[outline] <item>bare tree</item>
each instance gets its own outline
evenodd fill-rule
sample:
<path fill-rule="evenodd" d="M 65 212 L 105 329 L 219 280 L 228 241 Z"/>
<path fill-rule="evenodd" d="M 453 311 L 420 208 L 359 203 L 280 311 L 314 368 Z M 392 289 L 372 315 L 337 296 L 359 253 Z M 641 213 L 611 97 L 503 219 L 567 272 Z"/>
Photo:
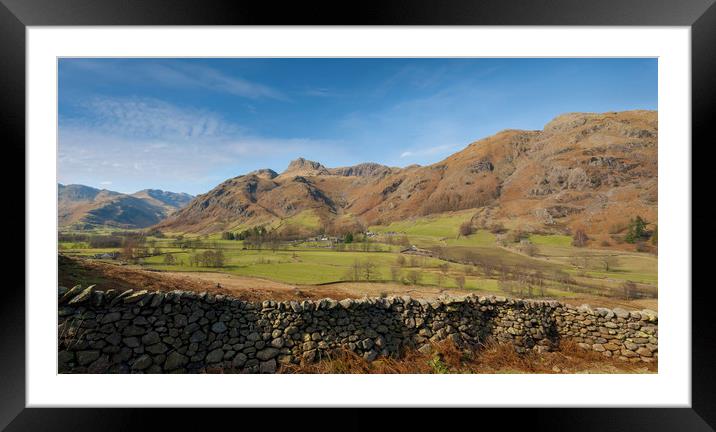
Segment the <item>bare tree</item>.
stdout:
<path fill-rule="evenodd" d="M 409 272 L 408 271 L 407 278 L 408 282 L 413 285 L 417 285 L 421 280 L 422 279 L 422 275 L 419 271 L 413 270 Z"/>
<path fill-rule="evenodd" d="M 351 267 L 353 272 L 353 280 L 355 281 L 360 280 L 361 270 L 362 267 L 360 261 L 356 259 Z"/>
<path fill-rule="evenodd" d="M 579 253 L 571 258 L 572 265 L 580 269 L 584 270 L 588 269 L 591 265 L 591 258 L 592 258 L 589 254 L 585 253 Z"/>
<path fill-rule="evenodd" d="M 401 267 L 403 267 L 406 263 L 405 257 L 402 255 L 398 255 L 398 256 L 396 259 L 396 264 Z"/>
<path fill-rule="evenodd" d="M 449 269 L 450 268 L 448 263 L 446 262 L 442 263 L 438 266 L 438 267 L 442 274 L 445 275 L 448 273 Z"/>
<path fill-rule="evenodd" d="M 540 271 L 538 270 L 532 275 L 531 282 L 539 291 L 539 295 L 543 297 L 545 296 L 544 285 L 545 285 L 544 280 L 544 274 Z"/>
<path fill-rule="evenodd" d="M 392 266 L 391 268 L 390 266 L 391 279 L 396 282 L 400 280 L 401 272 L 401 271 L 399 267 Z"/>
<path fill-rule="evenodd" d="M 573 237 L 572 245 L 578 247 L 582 247 L 586 246 L 588 239 L 588 237 L 583 229 L 577 229 L 574 234 Z"/>
<path fill-rule="evenodd" d="M 281 243 L 280 239 L 276 236 L 273 236 L 270 240 L 270 247 L 271 249 L 274 253 L 277 252 L 281 244 Z"/>
<path fill-rule="evenodd" d="M 604 268 L 604 270 L 608 272 L 611 271 L 619 265 L 619 260 L 618 256 L 614 255 L 605 255 L 601 257 L 601 262 Z"/>
<path fill-rule="evenodd" d="M 496 271 L 496 266 L 492 263 L 487 262 L 483 262 L 482 267 L 482 269 L 484 273 L 488 278 L 493 277 L 493 276 L 497 270 Z"/>
<path fill-rule="evenodd" d="M 502 291 L 506 293 L 512 294 L 513 290 L 512 288 L 512 284 L 508 281 L 500 279 L 498 282 L 498 288 Z"/>
<path fill-rule="evenodd" d="M 221 249 L 217 249 L 214 253 L 214 267 L 224 267 L 225 263 L 225 257 L 223 252 Z"/>
<path fill-rule="evenodd" d="M 457 275 L 459 276 L 455 277 L 455 282 L 458 288 L 462 290 L 465 286 L 465 276 L 461 275 Z"/>
<path fill-rule="evenodd" d="M 522 248 L 523 252 L 527 255 L 531 257 L 533 257 L 537 254 L 538 248 L 537 250 L 537 246 L 530 242 L 527 242 Z"/>
<path fill-rule="evenodd" d="M 366 260 L 363 264 L 363 270 L 365 277 L 365 279 L 369 281 L 374 277 L 376 276 L 377 270 L 377 266 L 374 262 L 370 260 Z"/>
<path fill-rule="evenodd" d="M 627 281 L 622 284 L 622 287 L 624 299 L 629 300 L 635 296 L 637 289 L 636 283 L 632 281 Z"/>
<path fill-rule="evenodd" d="M 364 236 L 362 244 L 362 248 L 364 252 L 369 252 L 371 249 L 372 245 L 372 241 L 368 238 Z"/>
<path fill-rule="evenodd" d="M 474 228 L 471 222 L 472 221 L 465 221 L 460 225 L 459 230 L 459 236 L 468 236 L 474 233 Z"/>
<path fill-rule="evenodd" d="M 467 263 L 476 264 L 479 260 L 479 256 L 475 252 L 471 250 L 468 250 L 464 252 L 464 259 Z"/>
<path fill-rule="evenodd" d="M 128 261 L 133 261 L 135 257 L 135 248 L 136 244 L 132 239 L 126 238 L 123 245 L 121 254 L 124 259 Z"/>

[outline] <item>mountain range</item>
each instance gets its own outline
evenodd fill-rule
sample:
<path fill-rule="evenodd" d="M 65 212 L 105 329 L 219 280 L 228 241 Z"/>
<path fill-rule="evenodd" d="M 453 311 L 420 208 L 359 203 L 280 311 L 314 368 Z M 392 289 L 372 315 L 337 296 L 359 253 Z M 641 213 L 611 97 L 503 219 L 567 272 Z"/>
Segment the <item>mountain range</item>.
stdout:
<path fill-rule="evenodd" d="M 427 166 L 391 167 L 375 163 L 365 163 L 348 167 L 328 168 L 320 163 L 300 158 L 295 160 L 280 174 L 268 168 L 255 171 L 226 180 L 207 193 L 199 195 L 161 221 L 158 213 L 142 218 L 142 225 L 158 220 L 157 228 L 169 232 L 208 233 L 239 229 L 262 224 L 280 225 L 284 222 L 308 217 L 317 218 L 324 227 L 338 230 L 391 222 L 446 212 L 474 209 L 473 224 L 483 227 L 502 226 L 533 231 L 567 232 L 580 228 L 591 233 L 607 233 L 638 215 L 656 223 L 658 194 L 657 162 L 658 116 L 656 111 L 625 111 L 602 113 L 572 113 L 559 116 L 546 124 L 542 130 L 504 130 L 494 135 L 474 142 L 443 160 Z M 103 205 L 101 210 L 88 214 L 100 218 L 103 213 L 112 214 L 117 205 Z M 108 191 L 98 191 L 95 196 L 107 195 Z M 72 195 L 82 196 L 84 192 L 77 190 Z M 140 200 L 137 194 L 124 197 Z"/>
<path fill-rule="evenodd" d="M 153 189 L 145 189 L 132 194 L 125 194 L 109 190 L 74 184 L 68 185 L 58 184 L 58 222 L 60 227 L 69 226 L 85 227 L 98 226 L 110 226 L 120 228 L 144 228 L 157 224 L 175 211 L 189 203 L 194 197 L 185 193 L 176 193 Z"/>

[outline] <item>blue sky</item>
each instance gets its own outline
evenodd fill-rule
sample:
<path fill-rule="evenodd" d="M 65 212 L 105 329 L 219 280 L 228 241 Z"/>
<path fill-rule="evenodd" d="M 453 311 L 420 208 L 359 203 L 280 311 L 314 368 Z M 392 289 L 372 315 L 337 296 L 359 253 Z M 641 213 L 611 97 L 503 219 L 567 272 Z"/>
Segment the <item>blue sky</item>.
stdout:
<path fill-rule="evenodd" d="M 657 59 L 60 59 L 59 64 L 59 183 L 77 183 L 124 192 L 153 188 L 196 194 L 208 191 L 223 180 L 263 167 L 282 172 L 293 158 L 304 157 L 334 167 L 371 161 L 393 166 L 434 163 L 474 141 L 507 128 L 540 129 L 555 116 L 568 112 L 598 112 L 657 108 Z"/>

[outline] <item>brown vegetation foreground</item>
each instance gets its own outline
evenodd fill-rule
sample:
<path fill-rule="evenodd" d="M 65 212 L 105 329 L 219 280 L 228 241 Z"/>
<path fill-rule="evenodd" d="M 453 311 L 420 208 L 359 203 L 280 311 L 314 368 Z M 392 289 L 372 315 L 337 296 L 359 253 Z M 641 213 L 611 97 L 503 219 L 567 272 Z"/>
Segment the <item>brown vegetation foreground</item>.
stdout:
<path fill-rule="evenodd" d="M 361 282 L 345 282 L 322 285 L 294 285 L 263 279 L 216 272 L 180 272 L 148 270 L 129 265 L 123 265 L 60 255 L 58 259 L 59 265 L 59 285 L 67 287 L 78 285 L 87 286 L 95 283 L 104 290 L 111 289 L 122 291 L 139 287 L 152 291 L 165 291 L 180 290 L 230 295 L 245 301 L 255 301 L 272 300 L 276 301 L 297 300 L 319 300 L 325 298 L 343 299 L 348 298 L 377 297 L 385 295 L 409 295 L 414 298 L 436 298 L 442 295 L 462 295 L 480 292 L 465 290 L 443 289 L 433 286 L 408 286 L 397 283 Z"/>
<path fill-rule="evenodd" d="M 657 373 L 658 363 L 631 363 L 605 357 L 595 351 L 586 351 L 570 341 L 562 341 L 559 351 L 554 352 L 518 354 L 509 344 L 488 343 L 478 351 L 461 350 L 448 340 L 434 344 L 431 354 L 414 350 L 407 352 L 400 358 L 382 358 L 369 362 L 351 351 L 343 351 L 328 359 L 323 359 L 317 363 L 297 365 L 284 365 L 279 369 L 279 373 L 350 374 L 424 374 L 471 373 L 494 374 L 515 373 L 538 374 L 613 373 Z"/>
<path fill-rule="evenodd" d="M 67 287 L 78 285 L 86 286 L 95 284 L 103 290 L 114 289 L 121 292 L 130 289 L 142 289 L 165 292 L 178 290 L 228 295 L 246 301 L 260 301 L 268 299 L 277 301 L 294 300 L 316 300 L 324 298 L 340 298 L 353 297 L 330 286 L 312 286 L 305 288 L 266 280 L 212 272 L 166 272 L 143 269 L 128 265 L 117 264 L 59 255 L 58 260 L 59 285 Z"/>

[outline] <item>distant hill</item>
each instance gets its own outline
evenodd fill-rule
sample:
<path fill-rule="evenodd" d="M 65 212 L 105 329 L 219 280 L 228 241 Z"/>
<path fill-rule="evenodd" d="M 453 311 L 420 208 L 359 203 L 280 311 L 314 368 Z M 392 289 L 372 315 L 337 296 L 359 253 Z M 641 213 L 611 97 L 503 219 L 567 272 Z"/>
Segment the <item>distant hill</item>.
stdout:
<path fill-rule="evenodd" d="M 627 111 L 604 113 L 574 113 L 558 116 L 541 130 L 506 130 L 472 143 L 462 150 L 432 165 L 395 168 L 373 163 L 333 169 L 303 158 L 295 159 L 281 175 L 267 169 L 232 178 L 197 198 L 156 226 L 167 231 L 207 233 L 275 222 L 309 213 L 319 217 L 324 227 L 334 229 L 343 224 L 382 224 L 415 217 L 457 210 L 474 209 L 473 223 L 481 227 L 504 225 L 509 228 L 536 231 L 567 232 L 576 228 L 603 234 L 624 224 L 637 214 L 654 223 L 657 218 L 657 161 L 658 117 L 656 111 Z"/>
<path fill-rule="evenodd" d="M 113 226 L 119 228 L 145 228 L 158 223 L 193 199 L 193 196 L 183 193 L 176 193 L 150 189 L 140 191 L 130 195 L 103 189 L 98 189 L 83 185 L 66 185 L 58 184 L 58 222 L 61 227 L 73 225 L 80 226 Z"/>
<path fill-rule="evenodd" d="M 156 206 L 163 207 L 167 210 L 167 215 L 178 209 L 182 208 L 194 198 L 193 196 L 185 193 L 177 193 L 154 189 L 146 189 L 134 193 L 130 196 L 141 199 Z"/>

